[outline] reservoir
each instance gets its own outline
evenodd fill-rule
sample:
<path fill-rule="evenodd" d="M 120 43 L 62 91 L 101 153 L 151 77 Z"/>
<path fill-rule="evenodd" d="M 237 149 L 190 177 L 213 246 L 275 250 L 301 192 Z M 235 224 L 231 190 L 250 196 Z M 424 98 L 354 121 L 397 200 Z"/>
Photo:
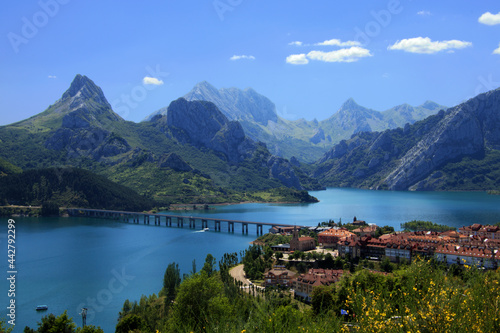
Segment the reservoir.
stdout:
<path fill-rule="evenodd" d="M 202 267 L 206 256 L 209 252 L 218 260 L 226 253 L 243 251 L 256 236 L 256 229 L 250 225 L 248 235 L 243 235 L 236 225 L 234 234 L 212 231 L 204 232 L 192 229 L 128 223 L 90 218 L 28 218 L 16 217 L 16 225 L 16 324 L 14 332 L 21 332 L 26 325 L 36 329 L 36 322 L 49 313 L 60 314 L 66 309 L 77 325 L 81 326 L 80 311 L 82 307 L 88 307 L 87 324 L 102 327 L 105 332 L 114 332 L 119 312 L 126 299 L 139 301 L 141 296 L 160 292 L 166 266 L 172 262 L 178 263 L 182 273 L 191 272 L 193 259 L 198 270 Z M 354 218 L 381 226 L 388 225 L 398 230 L 400 223 L 413 220 L 423 220 L 458 227 L 475 223 L 490 224 L 500 222 L 500 196 L 488 195 L 482 192 L 396 192 L 333 188 L 325 191 L 310 192 L 321 201 L 314 204 L 245 204 L 218 206 L 214 209 L 177 212 L 172 214 L 261 222 L 271 222 L 314 226 L 323 221 L 350 222 Z M 2 267 L 7 276 L 7 217 L 1 217 L 0 240 Z M 6 318 L 9 286 L 6 276 L 0 282 L 1 318 Z M 49 307 L 47 312 L 35 312 L 35 306 L 46 303 Z"/>

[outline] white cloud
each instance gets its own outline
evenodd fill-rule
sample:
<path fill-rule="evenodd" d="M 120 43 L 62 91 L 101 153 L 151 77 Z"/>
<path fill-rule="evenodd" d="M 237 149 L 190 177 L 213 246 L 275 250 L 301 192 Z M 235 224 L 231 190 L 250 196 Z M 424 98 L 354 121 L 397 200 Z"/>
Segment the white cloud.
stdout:
<path fill-rule="evenodd" d="M 322 46 L 337 46 L 341 47 L 352 46 L 358 46 L 362 45 L 358 42 L 356 41 L 349 41 L 343 42 L 339 39 L 331 39 L 329 40 L 325 40 L 325 41 L 320 43 L 316 43 L 315 45 Z"/>
<path fill-rule="evenodd" d="M 478 22 L 483 24 L 490 25 L 495 25 L 500 24 L 500 12 L 496 14 L 493 14 L 489 12 L 486 12 L 479 17 Z"/>
<path fill-rule="evenodd" d="M 431 39 L 427 37 L 415 37 L 417 38 L 404 39 L 396 42 L 395 44 L 388 47 L 389 50 L 400 50 L 411 53 L 430 54 L 436 53 L 442 51 L 448 50 L 460 49 L 472 46 L 471 42 L 462 41 L 458 40 L 436 41 L 431 41 Z"/>
<path fill-rule="evenodd" d="M 143 78 L 143 84 L 150 85 L 163 85 L 164 83 L 163 81 L 153 77 L 147 77 L 147 76 Z"/>
<path fill-rule="evenodd" d="M 302 46 L 303 44 L 303 42 L 299 41 L 295 41 L 288 43 L 288 45 L 295 46 Z"/>
<path fill-rule="evenodd" d="M 368 49 L 363 48 L 356 46 L 328 52 L 318 51 L 312 51 L 307 54 L 307 57 L 312 60 L 327 62 L 355 62 L 359 60 L 359 58 L 368 57 L 372 55 Z"/>
<path fill-rule="evenodd" d="M 499 54 L 500 56 L 500 45 L 499 43 L 499 47 L 493 51 L 493 54 Z"/>
<path fill-rule="evenodd" d="M 286 58 L 286 62 L 290 64 L 297 65 L 304 65 L 309 63 L 309 61 L 306 57 L 306 54 L 292 54 Z"/>
<path fill-rule="evenodd" d="M 255 57 L 251 55 L 234 55 L 229 59 L 233 61 L 245 59 L 250 60 L 255 60 Z"/>
<path fill-rule="evenodd" d="M 51 79 L 55 79 L 58 78 L 54 75 L 48 75 L 48 78 Z"/>

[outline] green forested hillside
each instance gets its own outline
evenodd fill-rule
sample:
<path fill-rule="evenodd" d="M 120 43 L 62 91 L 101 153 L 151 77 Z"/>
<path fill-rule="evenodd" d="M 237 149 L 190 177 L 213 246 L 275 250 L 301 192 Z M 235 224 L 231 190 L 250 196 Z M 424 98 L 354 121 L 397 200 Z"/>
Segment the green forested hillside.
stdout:
<path fill-rule="evenodd" d="M 62 207 L 75 207 L 102 209 L 110 209 L 136 211 L 142 211 L 152 208 L 155 204 L 153 200 L 139 195 L 134 191 L 126 187 L 110 181 L 104 177 L 85 170 L 73 168 L 51 168 L 45 169 L 29 170 L 0 178 L 0 204 L 31 205 L 41 205 L 46 202 L 52 202 Z"/>
<path fill-rule="evenodd" d="M 3 176 L 11 174 L 18 173 L 22 172 L 22 169 L 1 158 L 0 159 L 0 176 Z"/>

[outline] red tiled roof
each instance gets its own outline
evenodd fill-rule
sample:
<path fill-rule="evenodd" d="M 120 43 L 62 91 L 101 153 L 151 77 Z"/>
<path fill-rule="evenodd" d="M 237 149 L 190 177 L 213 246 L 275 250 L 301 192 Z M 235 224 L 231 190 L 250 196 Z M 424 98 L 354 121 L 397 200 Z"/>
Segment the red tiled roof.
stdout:
<path fill-rule="evenodd" d="M 317 269 L 312 269 L 306 274 L 302 274 L 295 279 L 299 282 L 306 283 L 314 286 L 323 285 L 328 285 L 337 282 L 344 273 L 344 270 Z"/>
<path fill-rule="evenodd" d="M 484 249 L 460 246 L 450 245 L 443 245 L 445 246 L 438 247 L 435 252 L 443 254 L 450 254 L 460 256 L 472 257 L 481 258 L 489 258 L 489 259 L 493 258 L 500 259 L 500 254 L 498 250 Z"/>

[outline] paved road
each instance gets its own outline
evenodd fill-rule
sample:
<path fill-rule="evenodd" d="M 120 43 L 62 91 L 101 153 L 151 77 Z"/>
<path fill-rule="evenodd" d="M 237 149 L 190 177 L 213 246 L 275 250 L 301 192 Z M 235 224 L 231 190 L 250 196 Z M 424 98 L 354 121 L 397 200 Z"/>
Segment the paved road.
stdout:
<path fill-rule="evenodd" d="M 230 270 L 230 275 L 235 279 L 238 281 L 242 282 L 245 285 L 250 285 L 251 283 L 252 282 L 245 277 L 244 269 L 243 271 L 244 265 L 242 264 L 239 265 L 234 267 Z"/>

